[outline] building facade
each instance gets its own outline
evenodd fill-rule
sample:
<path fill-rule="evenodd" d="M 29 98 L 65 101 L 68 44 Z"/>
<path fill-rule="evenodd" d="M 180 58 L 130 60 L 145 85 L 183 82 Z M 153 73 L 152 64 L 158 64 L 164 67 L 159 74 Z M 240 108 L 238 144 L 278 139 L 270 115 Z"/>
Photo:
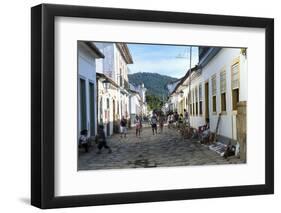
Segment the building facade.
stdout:
<path fill-rule="evenodd" d="M 210 123 L 210 131 L 215 132 L 218 124 L 218 134 L 221 138 L 221 142 L 236 141 L 237 139 L 237 109 L 241 103 L 247 103 L 247 58 L 245 49 L 235 48 L 211 48 L 199 47 L 199 61 L 198 66 L 195 67 L 183 77 L 170 96 L 171 102 L 174 106 L 175 110 L 182 114 L 184 109 L 187 109 L 190 115 L 190 125 L 196 128 L 205 124 L 207 118 Z M 218 122 L 220 116 L 220 122 Z"/>
<path fill-rule="evenodd" d="M 99 94 L 98 98 L 99 106 L 98 112 L 99 120 L 105 127 L 106 134 L 109 136 L 115 132 L 119 132 L 119 124 L 122 117 L 123 116 L 129 120 L 130 119 L 129 108 L 129 99 L 130 95 L 129 90 L 128 73 L 128 69 L 127 65 L 133 63 L 133 61 L 129 50 L 126 44 L 122 43 L 102 43 L 96 42 L 95 44 L 104 55 L 105 57 L 102 59 L 97 60 L 97 73 L 103 74 L 108 79 L 100 78 L 99 83 Z M 104 89 L 104 80 L 112 82 L 109 84 L 110 88 L 108 89 Z"/>
<path fill-rule="evenodd" d="M 89 138 L 96 135 L 97 131 L 97 119 L 96 115 L 97 107 L 96 103 L 97 97 L 96 71 L 96 60 L 104 57 L 104 56 L 93 43 L 87 42 L 80 42 L 79 40 L 78 45 L 78 83 L 77 81 L 78 87 L 78 137 L 83 129 L 87 129 Z"/>
<path fill-rule="evenodd" d="M 98 124 L 100 124 L 104 125 L 104 130 L 106 135 L 109 136 L 113 134 L 114 132 L 118 132 L 117 125 L 118 118 L 117 115 L 116 102 L 118 95 L 118 90 L 119 86 L 111 79 L 102 73 L 96 73 L 97 79 L 97 101 L 98 106 L 97 115 L 97 120 Z"/>
<path fill-rule="evenodd" d="M 129 110 L 130 114 L 131 126 L 134 126 L 134 122 L 136 115 L 143 117 L 145 117 L 148 115 L 147 108 L 146 97 L 146 93 L 147 89 L 145 88 L 143 82 L 141 85 L 135 86 L 131 84 L 130 85 L 130 93 Z"/>

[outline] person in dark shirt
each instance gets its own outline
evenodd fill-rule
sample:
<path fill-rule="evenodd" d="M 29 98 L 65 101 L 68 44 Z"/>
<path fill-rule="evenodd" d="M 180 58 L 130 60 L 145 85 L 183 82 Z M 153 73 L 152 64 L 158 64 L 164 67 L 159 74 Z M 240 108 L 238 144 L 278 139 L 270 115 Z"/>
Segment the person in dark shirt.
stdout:
<path fill-rule="evenodd" d="M 87 152 L 89 151 L 89 144 L 88 131 L 87 129 L 83 129 L 80 133 L 79 142 L 79 146 L 84 147 L 86 153 Z"/>
<path fill-rule="evenodd" d="M 189 121 L 189 114 L 187 110 L 185 108 L 184 110 L 184 119 L 185 123 L 188 123 Z"/>
<path fill-rule="evenodd" d="M 126 139 L 127 129 L 127 120 L 123 115 L 122 118 L 120 122 L 120 126 L 121 138 L 123 137 L 123 134 Z"/>
<path fill-rule="evenodd" d="M 104 131 L 104 127 L 103 125 L 99 125 L 98 132 L 98 149 L 99 149 L 97 153 L 98 154 L 100 154 L 102 149 L 103 148 L 108 149 L 108 153 L 111 153 L 112 152 L 111 148 L 107 145 L 106 139 Z"/>
<path fill-rule="evenodd" d="M 174 120 L 177 124 L 179 118 L 179 114 L 176 112 L 174 112 Z"/>

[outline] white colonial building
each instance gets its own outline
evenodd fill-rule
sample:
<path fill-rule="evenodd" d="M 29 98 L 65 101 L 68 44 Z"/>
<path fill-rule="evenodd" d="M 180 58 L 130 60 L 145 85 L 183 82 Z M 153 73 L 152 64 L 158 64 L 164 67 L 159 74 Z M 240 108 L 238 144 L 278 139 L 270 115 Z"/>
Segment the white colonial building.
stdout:
<path fill-rule="evenodd" d="M 167 86 L 168 93 L 169 95 L 168 100 L 165 104 L 163 108 L 163 111 L 166 113 L 177 111 L 178 104 L 177 97 L 178 99 L 177 94 L 175 91 L 176 91 L 176 86 L 180 83 L 181 79 L 178 80 L 173 82 L 172 82 L 168 84 L 167 84 L 166 88 Z"/>
<path fill-rule="evenodd" d="M 145 88 L 143 82 L 141 85 L 135 86 L 131 84 L 130 85 L 130 99 L 129 103 L 130 117 L 132 126 L 134 126 L 134 120 L 137 114 L 138 115 L 144 117 L 148 115 L 147 108 L 146 97 L 146 93 L 147 89 Z"/>
<path fill-rule="evenodd" d="M 247 100 L 247 58 L 245 49 L 235 48 L 215 48 L 199 47 L 199 65 L 191 69 L 191 75 L 189 72 L 181 79 L 170 96 L 170 102 L 179 113 L 183 113 L 183 109 L 187 109 L 190 114 L 191 127 L 192 126 L 196 128 L 206 123 L 206 119 L 209 119 L 210 123 L 210 130 L 215 133 L 219 117 L 220 115 L 220 122 L 218 128 L 218 133 L 222 142 L 235 141 L 237 140 L 237 109 L 239 104 L 246 106 Z"/>
<path fill-rule="evenodd" d="M 119 85 L 110 78 L 105 75 L 106 74 L 100 73 L 96 73 L 97 79 L 97 88 L 98 94 L 97 92 L 98 108 L 97 113 L 98 123 L 104 125 L 104 130 L 106 135 L 109 136 L 113 134 L 114 132 L 118 132 L 117 126 L 118 126 L 117 122 L 119 118 L 118 118 L 117 113 L 117 109 L 116 108 L 117 106 L 116 101 L 118 96 L 119 98 L 118 91 Z"/>
<path fill-rule="evenodd" d="M 97 60 L 97 73 L 101 73 L 98 76 L 99 87 L 98 98 L 99 105 L 98 110 L 99 122 L 103 124 L 105 127 L 106 134 L 109 136 L 115 132 L 119 132 L 119 124 L 120 120 L 123 116 L 128 119 L 130 118 L 129 109 L 129 96 L 128 69 L 127 65 L 133 63 L 133 61 L 129 49 L 125 43 L 107 43 L 95 42 L 95 44 L 104 55 L 105 57 L 102 59 Z M 107 89 L 104 87 L 109 87 Z"/>
<path fill-rule="evenodd" d="M 96 114 L 97 108 L 96 104 L 97 96 L 96 71 L 96 60 L 99 58 L 103 58 L 104 56 L 94 44 L 90 42 L 80 42 L 79 40 L 78 45 L 78 138 L 80 134 L 80 131 L 86 129 L 88 130 L 88 136 L 95 136 L 97 131 L 97 118 Z"/>

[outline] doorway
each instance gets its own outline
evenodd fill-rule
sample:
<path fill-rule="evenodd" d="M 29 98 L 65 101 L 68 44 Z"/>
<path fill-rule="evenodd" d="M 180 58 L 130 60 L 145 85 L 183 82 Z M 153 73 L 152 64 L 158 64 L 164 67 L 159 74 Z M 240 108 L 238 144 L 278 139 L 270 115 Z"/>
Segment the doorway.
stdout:
<path fill-rule="evenodd" d="M 88 129 L 87 128 L 87 115 L 86 98 L 86 83 L 84 79 L 80 79 L 80 130 Z"/>
<path fill-rule="evenodd" d="M 95 116 L 96 118 L 95 113 L 95 93 L 94 93 L 95 91 L 94 84 L 90 82 L 89 83 L 89 106 L 90 122 L 90 134 L 91 136 L 95 136 Z"/>

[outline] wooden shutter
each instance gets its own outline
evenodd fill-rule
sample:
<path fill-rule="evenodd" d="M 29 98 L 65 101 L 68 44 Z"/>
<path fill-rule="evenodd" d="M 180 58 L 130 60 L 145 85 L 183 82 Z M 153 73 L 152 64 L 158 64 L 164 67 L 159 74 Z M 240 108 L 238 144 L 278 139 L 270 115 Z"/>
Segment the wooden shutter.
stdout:
<path fill-rule="evenodd" d="M 234 63 L 236 64 L 233 64 L 231 68 L 232 78 L 232 89 L 236 89 L 239 88 L 239 63 Z"/>
<path fill-rule="evenodd" d="M 213 75 L 212 78 L 212 96 L 215 96 L 216 94 L 216 75 Z"/>
<path fill-rule="evenodd" d="M 199 84 L 199 101 L 202 101 L 203 100 L 202 93 L 202 84 Z"/>
<path fill-rule="evenodd" d="M 220 74 L 220 85 L 221 93 L 225 93 L 226 91 L 226 71 L 222 71 Z"/>

